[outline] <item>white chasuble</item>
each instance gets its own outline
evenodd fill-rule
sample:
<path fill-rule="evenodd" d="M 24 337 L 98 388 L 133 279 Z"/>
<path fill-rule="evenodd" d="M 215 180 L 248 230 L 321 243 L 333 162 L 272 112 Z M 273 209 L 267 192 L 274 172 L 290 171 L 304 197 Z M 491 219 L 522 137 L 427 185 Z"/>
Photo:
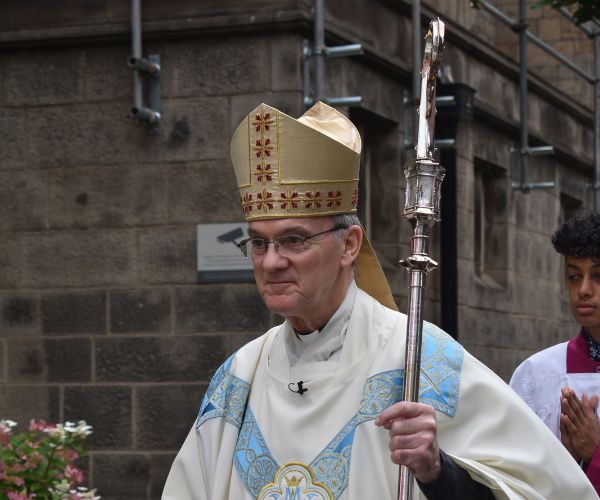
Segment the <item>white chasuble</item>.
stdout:
<path fill-rule="evenodd" d="M 361 291 L 357 289 L 341 352 L 327 370 L 315 365 L 314 377 L 306 370 L 294 371 L 286 356 L 286 323 L 272 329 L 231 356 L 216 373 L 204 397 L 197 420 L 174 462 L 163 493 L 164 500 L 218 500 L 267 499 L 271 500 L 396 499 L 399 467 L 390 461 L 388 432 L 372 422 L 384 409 L 400 400 L 402 396 L 406 316 L 386 308 Z M 439 446 L 476 480 L 490 487 L 497 498 L 524 499 L 592 499 L 598 498 L 581 470 L 562 446 L 521 400 L 492 372 L 463 350 L 461 346 L 437 327 L 425 323 L 420 383 L 420 401 L 436 408 Z M 305 392 L 300 394 L 289 389 L 297 387 L 296 375 L 301 375 Z M 415 484 L 415 499 L 423 497 Z"/>

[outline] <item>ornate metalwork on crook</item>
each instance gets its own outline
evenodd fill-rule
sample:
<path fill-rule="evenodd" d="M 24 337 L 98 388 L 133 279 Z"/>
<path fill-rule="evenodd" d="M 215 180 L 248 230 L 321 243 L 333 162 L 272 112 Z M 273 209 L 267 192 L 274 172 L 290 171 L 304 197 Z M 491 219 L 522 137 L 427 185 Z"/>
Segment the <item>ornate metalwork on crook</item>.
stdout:
<path fill-rule="evenodd" d="M 405 167 L 406 186 L 404 215 L 410 222 L 413 228 L 413 234 L 410 245 L 411 253 L 407 260 L 399 262 L 409 271 L 409 293 L 408 302 L 403 401 L 418 402 L 422 329 L 423 321 L 422 317 L 426 276 L 429 271 L 437 267 L 437 263 L 428 256 L 428 241 L 430 228 L 440 217 L 440 205 L 441 183 L 444 177 L 444 169 L 434 159 L 434 142 L 436 78 L 441 62 L 441 57 L 444 47 L 444 23 L 438 19 L 430 23 L 426 38 L 425 51 L 421 77 L 421 89 L 419 111 L 418 141 L 416 147 L 416 160 Z M 413 489 L 413 479 L 410 470 L 405 466 L 401 466 L 399 480 L 399 499 L 404 500 L 412 499 Z"/>
<path fill-rule="evenodd" d="M 436 82 L 437 74 L 441 64 L 443 50 L 444 46 L 445 26 L 441 20 L 431 21 L 425 40 L 424 59 L 421 74 L 421 96 L 419 110 L 419 126 L 417 142 L 417 159 L 422 158 L 428 158 L 433 159 L 433 142 L 435 122 L 435 104 Z"/>

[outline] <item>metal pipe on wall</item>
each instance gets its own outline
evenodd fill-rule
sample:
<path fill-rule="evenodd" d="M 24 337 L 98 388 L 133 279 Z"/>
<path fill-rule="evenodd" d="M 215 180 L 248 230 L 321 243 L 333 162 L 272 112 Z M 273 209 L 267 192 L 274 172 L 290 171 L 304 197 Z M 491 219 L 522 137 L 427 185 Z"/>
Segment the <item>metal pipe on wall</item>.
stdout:
<path fill-rule="evenodd" d="M 315 100 L 322 100 L 324 96 L 324 84 L 325 74 L 324 49 L 325 45 L 324 36 L 324 0 L 315 0 L 315 17 L 314 42 L 313 53 L 315 64 Z"/>
<path fill-rule="evenodd" d="M 361 96 L 327 97 L 325 93 L 325 58 L 338 58 L 363 54 L 362 45 L 357 43 L 331 47 L 325 46 L 325 21 L 324 0 L 314 0 L 314 31 L 312 48 L 307 41 L 303 41 L 302 63 L 303 85 L 303 104 L 306 109 L 311 106 L 317 101 L 322 101 L 332 106 L 359 106 L 363 100 Z M 311 77 L 310 64 L 314 60 L 314 70 L 312 74 L 314 78 L 314 95 L 310 93 L 310 85 Z"/>
<path fill-rule="evenodd" d="M 594 83 L 594 77 L 575 64 L 570 60 L 551 46 L 526 29 L 525 32 L 527 39 L 566 66 L 579 76 L 591 83 Z M 484 0 L 471 0 L 471 5 L 476 8 L 482 6 L 485 10 L 493 15 L 511 29 L 516 32 L 520 32 L 520 23 L 511 18 L 495 7 L 495 6 Z M 587 33 L 586 29 L 582 28 L 583 31 Z M 574 22 L 572 16 L 569 18 Z"/>
<path fill-rule="evenodd" d="M 129 58 L 128 62 L 129 66 L 133 71 L 133 105 L 130 110 L 130 115 L 139 122 L 143 122 L 150 125 L 153 134 L 157 134 L 159 130 L 160 114 L 160 56 L 157 54 L 152 54 L 146 59 L 142 57 L 141 0 L 132 0 L 131 7 L 132 49 L 132 54 Z M 142 78 L 144 75 L 148 77 L 148 106 L 144 105 L 143 87 Z"/>
<path fill-rule="evenodd" d="M 545 42 L 532 33 L 526 30 L 526 37 L 537 46 L 553 57 L 558 60 L 578 75 L 589 82 L 593 84 L 594 79 L 589 73 L 585 71 L 575 64 L 561 53 L 557 51 Z"/>
<path fill-rule="evenodd" d="M 577 23 L 573 15 L 565 6 L 558 10 L 563 16 L 572 22 L 594 42 L 594 73 L 593 78 L 586 74 L 576 72 L 594 85 L 593 93 L 594 111 L 593 156 L 593 185 L 594 193 L 593 206 L 595 212 L 600 213 L 600 21 L 596 19 L 592 19 L 587 25 Z"/>
<path fill-rule="evenodd" d="M 141 0 L 132 0 L 131 7 L 132 48 L 132 57 L 138 60 L 142 58 L 141 16 Z M 138 69 L 133 69 L 133 86 L 134 108 L 139 109 L 143 108 L 142 85 L 141 78 Z"/>
<path fill-rule="evenodd" d="M 520 92 L 520 129 L 521 163 L 521 183 L 522 189 L 527 190 L 526 186 L 528 182 L 528 170 L 529 164 L 528 159 L 528 155 L 524 154 L 528 148 L 528 94 L 527 55 L 527 41 L 526 32 L 527 28 L 526 9 L 526 0 L 519 0 L 519 40 Z"/>
<path fill-rule="evenodd" d="M 525 0 L 519 0 L 519 17 L 517 22 L 485 0 L 471 0 L 471 6 L 475 8 L 482 7 L 513 30 L 519 34 L 520 100 L 520 150 L 511 148 L 511 155 L 519 154 L 521 161 L 521 180 L 513 183 L 512 187 L 526 193 L 534 189 L 555 187 L 554 181 L 540 182 L 533 183 L 528 181 L 529 155 L 554 154 L 554 148 L 550 145 L 535 147 L 528 147 L 528 112 L 527 101 L 528 97 L 527 86 L 527 39 L 566 66 L 579 76 L 591 83 L 596 83 L 599 78 L 591 75 L 573 63 L 527 29 L 526 18 L 526 11 L 527 5 Z M 600 191 L 600 167 L 598 167 L 599 172 L 597 185 Z M 595 139 L 599 135 L 595 124 Z M 564 11 L 560 11 L 565 15 Z"/>
<path fill-rule="evenodd" d="M 595 212 L 600 212 L 600 29 L 597 28 L 594 37 L 594 63 L 595 71 L 594 94 L 594 134 L 593 138 L 594 144 L 594 208 Z"/>

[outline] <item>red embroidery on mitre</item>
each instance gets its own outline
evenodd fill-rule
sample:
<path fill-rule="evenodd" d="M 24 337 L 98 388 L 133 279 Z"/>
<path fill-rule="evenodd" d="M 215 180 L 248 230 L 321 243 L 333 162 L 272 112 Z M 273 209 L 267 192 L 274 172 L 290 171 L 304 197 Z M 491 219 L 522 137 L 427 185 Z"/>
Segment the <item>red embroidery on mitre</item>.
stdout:
<path fill-rule="evenodd" d="M 270 117 L 271 116 L 269 112 L 260 113 L 255 115 L 255 119 L 252 124 L 257 132 L 263 133 L 270 130 L 270 126 L 276 121 Z"/>
<path fill-rule="evenodd" d="M 242 198 L 241 196 L 241 205 L 243 210 L 245 214 L 247 214 L 252 211 L 252 206 L 253 202 L 252 199 L 252 195 L 246 192 Z"/>
<path fill-rule="evenodd" d="M 256 154 L 256 157 L 264 160 L 266 157 L 270 157 L 273 147 L 270 143 L 270 138 L 261 138 L 256 140 L 256 144 L 253 148 Z"/>
<path fill-rule="evenodd" d="M 305 194 L 305 208 L 312 209 L 321 208 L 323 199 L 319 191 L 307 191 Z"/>
<path fill-rule="evenodd" d="M 356 208 L 356 207 L 358 203 L 359 196 L 359 192 L 358 188 L 355 188 L 353 193 L 351 203 L 352 207 Z"/>
<path fill-rule="evenodd" d="M 334 193 L 333 191 L 329 191 L 328 193 L 327 200 L 327 206 L 328 208 L 339 207 L 341 206 L 342 197 L 342 193 L 339 190 Z"/>
<path fill-rule="evenodd" d="M 272 196 L 272 192 L 270 192 L 263 188 L 262 192 L 257 193 L 257 199 L 256 206 L 257 204 L 257 209 L 262 210 L 266 212 L 274 208 L 274 200 Z"/>
<path fill-rule="evenodd" d="M 256 177 L 258 182 L 262 182 L 264 184 L 272 180 L 273 171 L 270 164 L 261 163 L 256 166 L 256 173 L 254 174 Z"/>
<path fill-rule="evenodd" d="M 287 193 L 280 193 L 280 208 L 290 211 L 293 209 L 298 208 L 298 192 L 293 192 L 288 189 Z"/>

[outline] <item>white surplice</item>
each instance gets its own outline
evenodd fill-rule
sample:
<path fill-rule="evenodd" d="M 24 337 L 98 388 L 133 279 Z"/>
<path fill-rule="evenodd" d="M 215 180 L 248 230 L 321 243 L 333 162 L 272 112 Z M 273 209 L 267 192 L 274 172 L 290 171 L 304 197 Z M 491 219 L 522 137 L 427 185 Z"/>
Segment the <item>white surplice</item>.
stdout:
<path fill-rule="evenodd" d="M 510 385 L 544 422 L 553 433 L 560 439 L 559 417 L 561 412 L 560 405 L 561 387 L 567 387 L 572 388 L 580 399 L 583 392 L 589 396 L 593 394 L 600 394 L 600 374 L 595 372 L 587 373 L 568 373 L 566 365 L 568 341 L 545 349 L 533 355 L 517 367 L 510 381 Z"/>
<path fill-rule="evenodd" d="M 407 316 L 386 308 L 353 285 L 340 309 L 322 331 L 323 341 L 307 339 L 309 346 L 291 355 L 296 363 L 290 364 L 288 350 L 294 351 L 294 332 L 287 322 L 274 328 L 230 357 L 215 375 L 201 405 L 199 416 L 174 462 L 163 493 L 164 500 L 285 499 L 397 499 L 398 467 L 389 460 L 388 432 L 372 422 L 381 411 L 401 398 Z M 424 325 L 420 400 L 436 408 L 439 446 L 478 481 L 490 487 L 497 498 L 557 499 L 598 499 L 582 471 L 546 427 L 501 379 L 463 350 L 461 346 L 434 325 Z M 308 391 L 300 395 L 295 391 L 300 380 Z M 423 498 L 415 485 L 415 498 Z"/>

